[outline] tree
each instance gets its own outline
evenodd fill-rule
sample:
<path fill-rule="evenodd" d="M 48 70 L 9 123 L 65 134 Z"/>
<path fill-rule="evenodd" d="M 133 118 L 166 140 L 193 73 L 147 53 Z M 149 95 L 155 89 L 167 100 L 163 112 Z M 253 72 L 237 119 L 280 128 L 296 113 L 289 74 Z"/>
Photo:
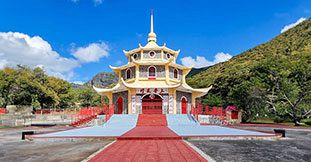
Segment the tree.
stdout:
<path fill-rule="evenodd" d="M 15 73 L 16 71 L 14 69 L 10 68 L 5 68 L 1 70 L 0 71 L 0 96 L 2 99 L 2 105 L 0 106 L 7 107 L 5 106 L 12 103 L 12 101 L 10 100 L 11 88 L 12 90 L 14 83 L 15 85 L 15 77 L 14 79 Z"/>
<path fill-rule="evenodd" d="M 71 84 L 64 80 L 54 77 L 50 77 L 52 76 L 48 77 L 47 87 L 55 93 L 54 102 L 55 100 L 55 106 L 60 108 L 64 108 L 71 107 L 74 103 L 75 94 L 74 93 L 71 87 Z"/>
<path fill-rule="evenodd" d="M 256 76 L 258 80 L 261 80 L 261 83 L 265 85 L 265 101 L 269 106 L 271 112 L 277 116 L 280 116 L 284 118 L 284 116 L 289 116 L 295 124 L 295 125 L 299 125 L 301 119 L 303 119 L 308 116 L 311 112 L 310 102 L 311 84 L 311 68 L 310 64 L 311 56 L 311 51 L 303 51 L 301 52 L 293 52 L 292 56 L 289 59 L 281 56 L 267 60 L 264 63 L 254 67 L 251 71 Z"/>
<path fill-rule="evenodd" d="M 78 98 L 81 104 L 81 106 L 85 107 L 96 106 L 100 105 L 101 103 L 101 98 L 92 88 L 88 87 L 84 87 L 83 89 L 79 90 L 78 91 Z"/>
<path fill-rule="evenodd" d="M 202 99 L 204 105 L 213 106 L 221 106 L 223 105 L 223 101 L 221 97 L 218 95 L 211 93 L 209 93 L 206 97 Z"/>

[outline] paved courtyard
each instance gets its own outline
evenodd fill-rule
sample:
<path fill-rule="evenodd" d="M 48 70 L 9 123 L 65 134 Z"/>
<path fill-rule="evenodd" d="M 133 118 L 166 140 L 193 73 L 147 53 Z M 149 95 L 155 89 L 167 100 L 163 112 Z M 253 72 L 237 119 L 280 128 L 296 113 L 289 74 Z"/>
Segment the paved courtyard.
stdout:
<path fill-rule="evenodd" d="M 73 162 L 80 161 L 86 158 L 109 143 L 112 141 L 110 141 L 57 141 L 25 141 L 21 140 L 21 134 L 22 130 L 29 129 L 29 130 L 46 131 L 60 130 L 64 129 L 63 127 L 43 128 L 39 128 L 29 127 L 27 128 L 18 128 L 0 129 L 0 161 L 7 162 L 13 162 L 20 161 L 31 162 L 54 161 L 60 161 Z"/>
<path fill-rule="evenodd" d="M 277 140 L 210 140 L 190 141 L 190 142 L 216 161 L 264 161 L 285 161 L 306 162 L 311 160 L 311 129 L 290 129 L 286 128 L 286 138 Z M 75 141 L 67 140 L 61 141 L 57 140 L 37 141 L 21 141 L 21 131 L 27 129 L 39 131 L 53 131 L 67 129 L 64 127 L 38 128 L 32 127 L 28 128 L 0 129 L 0 161 L 7 161 L 5 162 L 17 161 L 81 161 L 104 147 L 112 141 Z M 264 131 L 272 131 L 274 128 L 256 127 L 241 127 L 243 128 Z M 136 147 L 141 149 L 140 151 L 147 150 L 138 143 Z M 152 145 L 146 149 L 154 149 L 153 145 Z M 157 144 L 157 147 L 162 146 Z"/>
<path fill-rule="evenodd" d="M 230 161 L 235 162 L 237 161 L 242 162 L 259 161 L 268 162 L 272 161 L 293 162 L 310 162 L 311 158 L 311 129 L 286 129 L 286 134 L 287 138 L 278 140 L 221 140 L 189 141 L 193 144 L 199 148 L 204 152 L 217 161 Z M 265 131 L 270 131 L 274 128 L 253 127 L 247 129 L 251 129 Z"/>

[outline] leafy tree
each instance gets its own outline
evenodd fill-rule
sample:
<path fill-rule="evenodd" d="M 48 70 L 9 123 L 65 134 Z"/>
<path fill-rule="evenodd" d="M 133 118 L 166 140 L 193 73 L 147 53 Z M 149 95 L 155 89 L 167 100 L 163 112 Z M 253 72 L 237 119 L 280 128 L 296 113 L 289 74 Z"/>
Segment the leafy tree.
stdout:
<path fill-rule="evenodd" d="M 83 89 L 79 90 L 78 90 L 77 94 L 78 92 L 78 99 L 80 102 L 81 106 L 85 107 L 96 106 L 100 105 L 101 103 L 101 99 L 100 95 L 97 94 L 92 88 L 88 87 L 84 87 Z"/>
<path fill-rule="evenodd" d="M 203 101 L 202 99 L 204 105 L 213 106 L 221 106 L 223 105 L 223 101 L 221 97 L 215 94 L 211 93 L 209 93 L 204 99 L 203 97 Z"/>
<path fill-rule="evenodd" d="M 309 101 L 311 90 L 311 69 L 310 65 L 311 55 L 311 51 L 304 51 L 302 52 L 294 52 L 290 59 L 285 57 L 281 57 L 270 59 L 257 66 L 252 69 L 252 73 L 253 72 L 257 78 L 261 79 L 262 84 L 265 84 L 266 89 L 265 96 L 265 101 L 269 106 L 271 112 L 277 116 L 284 118 L 284 116 L 289 116 L 295 124 L 295 125 L 299 125 L 301 119 L 305 118 L 311 113 L 310 100 Z"/>
<path fill-rule="evenodd" d="M 12 101 L 10 99 L 11 90 L 13 87 L 16 81 L 14 77 L 15 75 L 15 70 L 11 68 L 5 68 L 1 70 L 0 71 L 0 96 L 2 101 L 2 105 L 0 105 L 4 107 L 7 106 L 5 105 L 12 104 Z"/>
<path fill-rule="evenodd" d="M 15 68 L 5 68 L 0 71 L 0 88 L 1 106 L 5 106 L 9 104 L 22 105 L 34 105 L 35 107 L 48 108 L 56 107 L 63 108 L 69 107 L 73 105 L 74 99 L 75 96 L 70 84 L 68 82 L 58 78 L 47 76 L 44 71 L 40 68 L 31 69 L 25 66 L 20 65 Z"/>
<path fill-rule="evenodd" d="M 60 108 L 64 108 L 72 106 L 74 103 L 74 99 L 75 95 L 71 87 L 71 84 L 64 80 L 54 77 L 48 77 L 48 82 L 47 86 L 50 87 L 48 88 L 54 91 L 56 95 L 55 98 L 55 105 Z"/>

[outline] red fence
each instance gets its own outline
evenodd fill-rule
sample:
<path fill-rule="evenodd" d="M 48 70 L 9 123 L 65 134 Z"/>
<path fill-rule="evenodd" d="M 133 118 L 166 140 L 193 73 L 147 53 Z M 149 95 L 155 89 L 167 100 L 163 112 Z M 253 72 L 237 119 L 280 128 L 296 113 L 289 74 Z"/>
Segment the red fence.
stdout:
<path fill-rule="evenodd" d="M 98 107 L 90 107 L 88 108 L 80 108 L 79 113 L 79 115 L 87 115 L 85 116 L 93 115 L 97 115 L 101 113 L 105 114 L 104 113 L 104 108 Z"/>
<path fill-rule="evenodd" d="M 40 110 L 35 110 L 35 112 L 33 113 L 38 114 L 77 114 L 77 110 L 73 109 L 38 109 Z"/>
<path fill-rule="evenodd" d="M 114 106 L 112 105 L 106 105 L 106 104 L 102 106 L 104 107 L 97 107 L 81 108 L 79 111 L 79 113 L 74 115 L 75 119 L 74 122 L 69 126 L 78 126 L 87 123 L 96 118 L 97 118 L 97 115 L 102 114 L 102 115 L 106 115 L 105 120 L 106 123 L 113 114 L 114 112 Z"/>
<path fill-rule="evenodd" d="M 106 117 L 105 118 L 105 122 L 107 122 L 114 113 L 114 105 L 105 105 L 107 104 L 103 105 L 103 107 Z"/>
<path fill-rule="evenodd" d="M 232 112 L 228 114 L 231 114 L 230 118 L 235 120 L 239 118 L 238 113 L 239 115 L 239 110 L 237 107 L 233 106 L 228 106 L 227 108 L 219 107 L 213 106 L 215 107 L 205 106 L 199 102 L 197 102 L 195 107 L 193 106 L 191 110 L 191 114 L 193 114 L 198 120 L 198 115 L 209 115 L 213 116 L 214 119 L 216 119 L 221 122 L 225 124 L 229 124 L 229 121 L 227 121 L 227 112 Z"/>
<path fill-rule="evenodd" d="M 7 112 L 5 108 L 0 108 L 0 114 L 6 114 L 6 112 Z"/>

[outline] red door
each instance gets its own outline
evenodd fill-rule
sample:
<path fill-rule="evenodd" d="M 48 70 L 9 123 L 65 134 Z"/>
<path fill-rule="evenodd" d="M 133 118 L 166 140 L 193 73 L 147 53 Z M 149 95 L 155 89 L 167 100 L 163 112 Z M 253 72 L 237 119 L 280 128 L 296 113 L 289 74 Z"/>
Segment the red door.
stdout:
<path fill-rule="evenodd" d="M 187 102 L 186 98 L 183 97 L 181 101 L 182 114 L 187 114 Z"/>
<path fill-rule="evenodd" d="M 231 111 L 231 119 L 238 119 L 238 111 Z"/>
<path fill-rule="evenodd" d="M 123 110 L 123 101 L 122 97 L 119 97 L 117 101 L 117 106 L 118 110 L 117 108 L 117 114 L 122 114 Z"/>
<path fill-rule="evenodd" d="M 142 100 L 142 113 L 145 114 L 162 114 L 162 98 L 160 96 L 156 95 L 152 96 L 149 95 L 145 96 Z"/>

